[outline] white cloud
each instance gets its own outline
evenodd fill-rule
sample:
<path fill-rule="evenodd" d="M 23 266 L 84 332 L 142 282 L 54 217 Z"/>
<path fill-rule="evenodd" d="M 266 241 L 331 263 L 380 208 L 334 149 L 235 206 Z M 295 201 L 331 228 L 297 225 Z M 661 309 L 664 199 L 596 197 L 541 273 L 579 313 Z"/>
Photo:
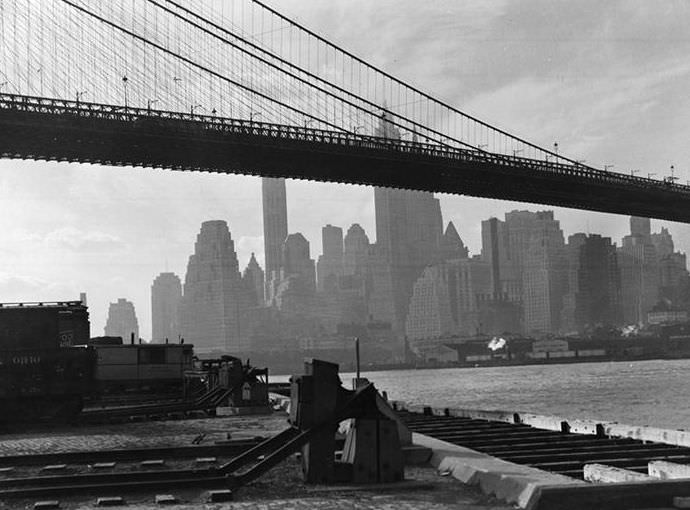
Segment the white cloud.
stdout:
<path fill-rule="evenodd" d="M 124 244 L 121 239 L 114 235 L 98 231 L 93 231 L 85 232 L 71 226 L 67 226 L 53 231 L 47 234 L 44 239 L 45 244 L 49 247 L 56 248 L 60 248 L 80 251 L 81 253 L 122 248 Z"/>

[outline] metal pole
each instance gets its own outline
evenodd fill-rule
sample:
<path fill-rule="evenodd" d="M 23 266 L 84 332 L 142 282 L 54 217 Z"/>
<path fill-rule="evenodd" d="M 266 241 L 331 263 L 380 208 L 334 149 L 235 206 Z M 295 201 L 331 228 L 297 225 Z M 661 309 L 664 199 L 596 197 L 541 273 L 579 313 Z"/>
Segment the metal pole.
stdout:
<path fill-rule="evenodd" d="M 355 339 L 356 361 L 356 378 L 359 383 L 360 375 L 360 354 L 359 343 L 359 339 L 357 336 Z"/>

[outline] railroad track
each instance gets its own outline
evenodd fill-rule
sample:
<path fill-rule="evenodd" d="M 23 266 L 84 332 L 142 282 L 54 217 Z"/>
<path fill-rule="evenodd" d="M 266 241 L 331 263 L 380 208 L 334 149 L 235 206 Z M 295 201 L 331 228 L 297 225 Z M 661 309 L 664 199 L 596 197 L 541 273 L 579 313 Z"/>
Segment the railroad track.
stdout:
<path fill-rule="evenodd" d="M 580 434 L 539 429 L 528 425 L 461 417 L 428 415 L 399 410 L 398 414 L 412 431 L 485 453 L 504 460 L 575 478 L 583 479 L 583 465 L 596 463 L 608 465 L 646 474 L 649 461 L 658 460 L 680 463 L 690 463 L 690 448 L 660 443 L 651 443 L 632 439 Z"/>
<path fill-rule="evenodd" d="M 123 495 L 144 491 L 189 488 L 222 488 L 239 487 L 259 476 L 305 444 L 309 437 L 309 432 L 302 432 L 294 428 L 289 428 L 281 433 L 262 441 L 230 441 L 212 446 L 207 446 L 124 450 L 108 452 L 88 452 L 14 457 L 15 464 L 29 466 L 42 464 L 46 461 L 64 463 L 53 468 L 60 467 L 60 471 L 66 470 L 68 461 L 83 463 L 88 453 L 92 455 L 86 472 L 55 474 L 56 469 L 43 470 L 26 475 L 21 469 L 13 477 L 13 472 L 0 468 L 0 500 L 39 498 L 96 494 L 109 496 L 114 494 Z M 197 459 L 191 467 L 162 469 L 163 460 L 186 460 L 191 458 Z M 140 466 L 146 464 L 150 469 L 126 469 L 115 471 L 116 463 L 130 462 L 147 458 Z M 202 457 L 212 453 L 216 455 L 212 459 Z M 11 458 L 5 457 L 2 462 L 9 463 Z M 110 472 L 95 472 L 98 463 L 98 471 L 106 470 Z M 107 461 L 112 465 L 104 466 Z"/>
<path fill-rule="evenodd" d="M 95 408 L 85 409 L 78 417 L 79 423 L 105 423 L 120 420 L 125 420 L 133 417 L 156 418 L 163 418 L 167 416 L 174 416 L 185 417 L 194 412 L 200 412 L 206 415 L 214 415 L 216 409 L 234 390 L 218 387 L 193 400 L 181 400 L 152 403 L 104 408 Z"/>

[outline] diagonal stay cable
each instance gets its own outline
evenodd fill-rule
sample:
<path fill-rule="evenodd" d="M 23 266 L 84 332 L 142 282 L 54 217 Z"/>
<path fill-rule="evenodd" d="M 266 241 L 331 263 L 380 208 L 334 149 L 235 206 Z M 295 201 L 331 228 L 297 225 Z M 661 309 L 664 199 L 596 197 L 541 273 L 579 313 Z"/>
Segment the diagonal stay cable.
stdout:
<path fill-rule="evenodd" d="M 188 9 L 172 0 L 163 0 L 168 3 L 211 26 L 274 59 L 282 64 L 302 73 L 310 78 L 318 81 L 371 107 L 387 113 L 425 131 L 426 133 L 410 130 L 408 126 L 389 119 L 388 122 L 398 127 L 411 131 L 416 134 L 427 137 L 431 133 L 455 142 L 463 146 L 482 152 L 487 152 L 482 149 L 466 142 L 449 136 L 392 111 L 335 84 L 329 82 L 309 71 L 296 65 L 269 51 L 253 43 L 247 39 L 230 31 L 208 19 Z M 148 2 L 157 6 L 163 10 L 215 38 L 273 68 L 329 96 L 369 115 L 377 116 L 376 113 L 339 96 L 303 78 L 298 76 L 230 41 L 204 28 L 190 20 L 161 5 L 155 0 L 147 0 Z M 436 140 L 439 144 L 452 147 L 441 140 Z"/>
<path fill-rule="evenodd" d="M 191 60 L 144 37 L 114 23 L 83 7 L 76 4 L 69 0 L 60 0 L 60 1 L 97 20 L 138 40 L 180 60 L 220 79 L 247 91 L 255 95 L 301 115 L 305 117 L 333 128 L 342 132 L 348 133 L 348 131 L 337 125 L 317 117 L 253 89 Z"/>
<path fill-rule="evenodd" d="M 510 138 L 525 145 L 561 160 L 567 161 L 580 168 L 588 168 L 594 170 L 598 169 L 584 164 L 537 145 L 489 124 L 477 118 L 465 113 L 450 105 L 413 86 L 406 83 L 383 70 L 371 64 L 350 52 L 342 48 L 277 11 L 259 0 L 249 0 L 264 9 L 310 36 L 359 63 L 400 85 L 441 106 L 478 124 Z"/>

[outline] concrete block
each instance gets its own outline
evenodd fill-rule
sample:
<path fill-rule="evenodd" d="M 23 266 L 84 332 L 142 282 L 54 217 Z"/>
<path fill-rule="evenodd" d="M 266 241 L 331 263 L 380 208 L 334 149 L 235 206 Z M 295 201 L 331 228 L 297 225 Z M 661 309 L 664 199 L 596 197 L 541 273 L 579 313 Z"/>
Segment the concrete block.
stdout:
<path fill-rule="evenodd" d="M 60 505 L 59 501 L 55 500 L 52 500 L 48 501 L 42 501 L 36 502 L 33 506 L 34 510 L 48 510 L 57 509 L 61 506 Z"/>
<path fill-rule="evenodd" d="M 665 461 L 660 461 L 650 461 L 648 464 L 648 474 L 654 478 L 663 479 L 677 479 L 690 478 L 690 465 L 685 464 L 681 464 Z"/>
<path fill-rule="evenodd" d="M 41 471 L 58 471 L 66 469 L 67 465 L 65 464 L 58 464 L 54 465 L 48 465 L 43 467 Z"/>
<path fill-rule="evenodd" d="M 641 440 L 643 441 L 660 443 L 690 447 L 690 431 L 680 430 L 672 430 L 649 427 L 642 427 L 613 423 L 607 423 L 605 426 L 606 435 L 612 437 L 623 437 Z"/>
<path fill-rule="evenodd" d="M 690 509 L 690 497 L 682 497 L 678 496 L 673 498 L 673 502 L 674 508 L 681 509 Z"/>
<path fill-rule="evenodd" d="M 96 501 L 96 506 L 118 506 L 126 504 L 122 497 L 99 497 Z"/>
<path fill-rule="evenodd" d="M 615 483 L 641 481 L 649 481 L 653 479 L 649 475 L 611 466 L 600 464 L 586 464 L 583 469 L 584 479 L 589 482 L 606 483 Z"/>
<path fill-rule="evenodd" d="M 222 502 L 231 501 L 233 498 L 233 494 L 231 490 L 226 489 L 220 490 L 208 491 L 207 496 L 207 502 Z"/>
<path fill-rule="evenodd" d="M 248 406 L 244 407 L 238 406 L 227 406 L 225 407 L 217 407 L 216 410 L 217 416 L 236 416 L 259 415 L 268 415 L 273 413 L 273 409 L 269 406 Z"/>
<path fill-rule="evenodd" d="M 409 446 L 403 446 L 402 449 L 403 457 L 405 465 L 424 465 L 428 463 L 432 453 L 432 450 L 426 447 L 415 445 L 411 445 Z"/>
<path fill-rule="evenodd" d="M 91 466 L 92 468 L 97 470 L 104 469 L 111 469 L 115 467 L 116 466 L 116 462 L 106 462 L 102 463 L 95 463 Z"/>
<path fill-rule="evenodd" d="M 567 487 L 589 486 L 586 482 L 568 477 L 543 471 L 527 466 L 514 464 L 468 448 L 456 445 L 413 432 L 413 443 L 430 449 L 432 453 L 429 463 L 441 473 L 447 472 L 455 478 L 466 484 L 479 486 L 484 493 L 493 495 L 510 503 L 514 503 L 521 508 L 532 508 L 539 496 L 539 489 L 544 486 L 557 485 Z"/>
<path fill-rule="evenodd" d="M 177 504 L 177 500 L 175 496 L 166 494 L 167 495 L 156 495 L 155 498 L 155 503 L 159 505 Z"/>
<path fill-rule="evenodd" d="M 203 457 L 199 458 L 195 458 L 195 464 L 213 464 L 217 462 L 217 458 L 215 457 Z"/>
<path fill-rule="evenodd" d="M 140 463 L 141 467 L 159 467 L 164 465 L 165 461 L 162 459 L 154 459 L 152 460 L 147 460 L 143 461 Z"/>

